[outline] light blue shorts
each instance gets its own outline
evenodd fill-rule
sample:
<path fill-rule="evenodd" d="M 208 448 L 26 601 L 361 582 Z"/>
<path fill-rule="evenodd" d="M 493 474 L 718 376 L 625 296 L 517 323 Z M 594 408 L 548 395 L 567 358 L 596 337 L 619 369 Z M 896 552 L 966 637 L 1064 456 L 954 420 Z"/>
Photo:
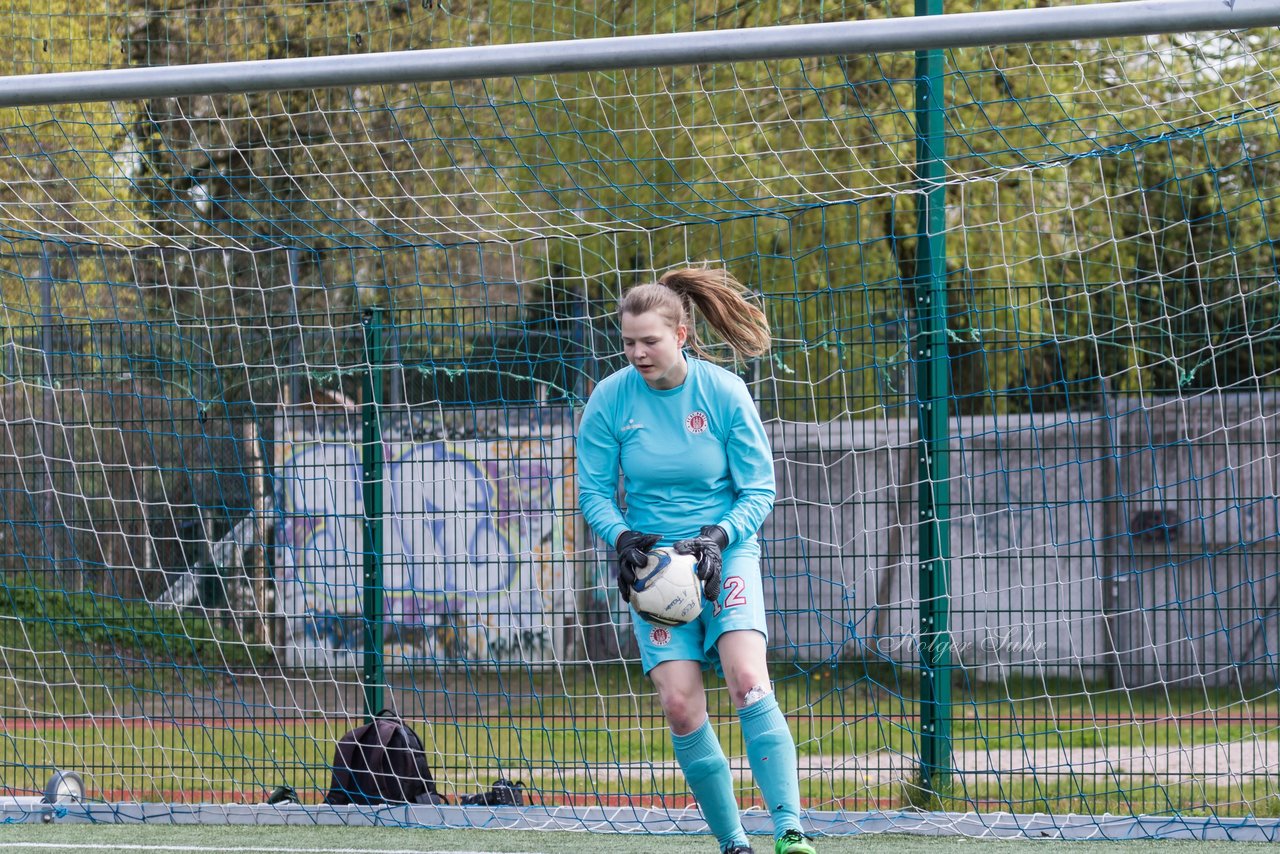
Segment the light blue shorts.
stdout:
<path fill-rule="evenodd" d="M 651 625 L 632 611 L 632 621 L 644 672 L 648 672 L 663 661 L 684 660 L 701 662 L 704 670 L 714 667 L 718 675 L 723 675 L 716 644 L 723 633 L 739 630 L 756 630 L 767 638 L 766 614 L 760 565 L 759 543 L 753 539 L 731 546 L 723 555 L 722 589 L 715 607 L 706 602 L 699 618 L 685 625 L 670 628 Z"/>

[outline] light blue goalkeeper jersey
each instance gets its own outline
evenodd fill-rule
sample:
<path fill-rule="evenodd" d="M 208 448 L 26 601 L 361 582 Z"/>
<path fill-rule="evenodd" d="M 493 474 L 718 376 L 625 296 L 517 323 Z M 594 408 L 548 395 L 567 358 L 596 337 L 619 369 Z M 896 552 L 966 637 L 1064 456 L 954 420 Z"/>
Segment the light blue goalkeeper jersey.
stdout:
<path fill-rule="evenodd" d="M 580 506 L 588 524 L 611 548 L 627 529 L 661 535 L 663 545 L 697 535 L 702 525 L 719 524 L 728 534 L 731 545 L 753 538 L 773 506 L 775 491 L 773 462 L 767 434 L 743 380 L 717 365 L 689 357 L 687 377 L 678 389 L 652 390 L 634 367 L 627 366 L 602 381 L 591 394 L 578 430 L 577 459 Z M 618 470 L 622 470 L 625 512 L 618 506 Z"/>

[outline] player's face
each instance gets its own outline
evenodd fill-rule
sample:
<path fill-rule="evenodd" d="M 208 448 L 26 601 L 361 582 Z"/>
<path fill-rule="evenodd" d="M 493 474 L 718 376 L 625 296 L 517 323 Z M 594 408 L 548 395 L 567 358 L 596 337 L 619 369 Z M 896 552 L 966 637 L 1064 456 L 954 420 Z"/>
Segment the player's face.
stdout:
<path fill-rule="evenodd" d="M 676 388 L 683 382 L 687 373 L 687 366 L 682 349 L 687 339 L 687 329 L 682 324 L 673 328 L 663 316 L 656 312 L 645 312 L 641 314 L 622 313 L 621 328 L 625 355 L 629 361 L 640 373 L 650 387 L 659 390 Z"/>

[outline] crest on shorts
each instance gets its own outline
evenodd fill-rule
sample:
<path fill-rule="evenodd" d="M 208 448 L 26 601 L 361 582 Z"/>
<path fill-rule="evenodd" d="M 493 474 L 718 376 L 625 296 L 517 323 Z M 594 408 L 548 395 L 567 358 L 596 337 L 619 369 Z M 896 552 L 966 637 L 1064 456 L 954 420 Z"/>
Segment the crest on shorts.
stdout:
<path fill-rule="evenodd" d="M 688 432 L 692 434 L 700 434 L 706 431 L 709 425 L 708 417 L 704 411 L 697 410 L 686 416 L 685 425 Z"/>
<path fill-rule="evenodd" d="M 650 634 L 651 643 L 657 646 L 665 646 L 671 641 L 671 634 L 670 629 L 663 627 L 652 627 Z"/>

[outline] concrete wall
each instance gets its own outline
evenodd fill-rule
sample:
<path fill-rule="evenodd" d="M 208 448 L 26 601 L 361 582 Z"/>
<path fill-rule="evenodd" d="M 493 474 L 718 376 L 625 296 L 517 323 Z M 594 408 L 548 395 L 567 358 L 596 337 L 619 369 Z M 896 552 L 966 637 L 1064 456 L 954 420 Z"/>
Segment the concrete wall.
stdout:
<path fill-rule="evenodd" d="M 1085 411 L 955 419 L 951 459 L 951 622 L 955 659 L 970 679 L 985 681 L 1014 676 L 1106 680 L 1132 688 L 1171 682 L 1275 684 L 1280 650 L 1276 398 L 1255 395 L 1165 398 L 1116 397 L 1109 412 Z M 918 659 L 917 539 L 915 422 L 907 417 L 875 420 L 769 424 L 777 465 L 778 496 L 774 511 L 762 530 L 774 659 L 809 661 L 861 657 L 911 664 Z M 563 497 L 522 501 L 515 517 L 494 506 L 495 518 L 547 519 L 547 531 L 528 538 L 529 565 L 542 567 L 521 589 L 542 594 L 517 612 L 553 611 L 562 618 L 578 604 L 561 657 L 609 658 L 635 649 L 615 592 L 610 558 L 579 529 L 571 468 L 549 470 Z M 509 437 L 502 453 L 476 450 L 477 458 L 524 458 L 558 466 L 572 461 L 572 425 L 566 418 L 537 429 L 541 438 L 527 448 Z M 456 490 L 457 480 L 421 472 L 412 477 L 414 496 L 401 496 L 400 507 L 417 506 L 418 497 Z M 358 584 L 350 578 L 348 611 L 358 602 Z M 435 567 L 439 560 L 414 557 L 406 565 Z M 483 658 L 494 651 L 479 643 L 470 652 Z M 473 424 L 440 435 L 476 433 Z M 317 483 L 333 483 L 337 477 L 311 477 Z"/>
<path fill-rule="evenodd" d="M 1275 682 L 1280 651 L 1280 564 L 1277 560 L 1277 400 L 1274 396 L 1209 394 L 1178 398 L 1115 397 L 1108 413 L 1088 411 L 955 419 L 951 461 L 953 657 L 977 680 L 1013 675 L 1107 679 L 1132 687 L 1182 680 L 1210 684 Z M 812 660 L 838 655 L 915 661 L 917 614 L 914 421 L 896 419 L 814 425 L 772 424 L 780 493 L 775 511 L 763 531 L 768 559 L 766 590 L 774 599 L 772 642 L 776 656 Z"/>

